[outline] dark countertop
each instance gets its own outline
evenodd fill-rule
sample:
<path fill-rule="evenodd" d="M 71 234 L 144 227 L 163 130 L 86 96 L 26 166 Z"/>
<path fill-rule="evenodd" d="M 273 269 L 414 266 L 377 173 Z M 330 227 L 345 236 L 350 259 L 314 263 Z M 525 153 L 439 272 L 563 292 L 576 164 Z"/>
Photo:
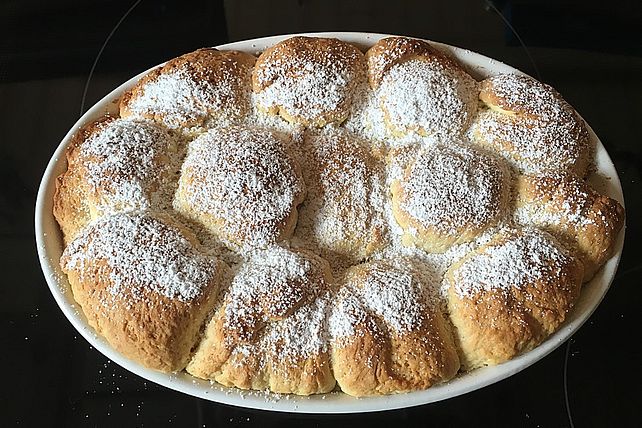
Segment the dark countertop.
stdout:
<path fill-rule="evenodd" d="M 0 366 L 5 367 L 0 398 L 0 426 L 148 426 L 207 427 L 225 425 L 252 426 L 341 426 L 349 424 L 388 425 L 395 423 L 437 426 L 569 427 L 639 426 L 642 414 L 641 332 L 636 328 L 639 302 L 642 298 L 642 247 L 639 219 L 642 214 L 642 146 L 638 132 L 642 110 L 642 41 L 639 30 L 642 8 L 638 2 L 625 2 L 620 8 L 601 2 L 515 0 L 493 2 L 529 48 L 525 50 L 497 13 L 484 1 L 421 2 L 280 0 L 276 1 L 132 1 L 56 2 L 12 0 L 0 5 L 0 126 L 3 138 L 0 148 L 0 175 L 3 183 L 0 198 L 0 268 L 5 279 L 0 290 Z M 376 32 L 416 36 L 465 47 L 508 63 L 553 85 L 589 122 L 608 150 L 622 179 L 627 209 L 627 227 L 625 248 L 617 276 L 601 306 L 571 340 L 533 366 L 501 382 L 457 398 L 409 409 L 368 414 L 327 416 L 283 414 L 237 408 L 201 400 L 149 383 L 114 364 L 88 345 L 65 318 L 49 292 L 37 260 L 33 227 L 33 209 L 37 188 L 48 159 L 82 111 L 131 76 L 155 64 L 199 47 L 272 34 L 332 30 Z"/>

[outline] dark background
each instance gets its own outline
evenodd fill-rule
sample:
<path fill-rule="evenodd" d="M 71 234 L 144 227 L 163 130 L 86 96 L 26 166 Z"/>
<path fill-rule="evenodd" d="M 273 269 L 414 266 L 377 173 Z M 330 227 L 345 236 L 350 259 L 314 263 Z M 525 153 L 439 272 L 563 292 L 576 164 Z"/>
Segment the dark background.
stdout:
<path fill-rule="evenodd" d="M 162 1 L 85 1 L 5 0 L 0 3 L 0 267 L 3 281 L 0 290 L 0 426 L 149 426 L 205 427 L 222 426 L 341 426 L 357 424 L 381 425 L 529 427 L 641 427 L 642 385 L 639 308 L 642 271 L 640 234 L 642 154 L 640 130 L 642 119 L 642 6 L 640 1 L 463 1 L 292 0 Z M 49 157 L 81 112 L 129 77 L 155 64 L 194 49 L 254 37 L 295 32 L 333 30 L 378 32 L 416 36 L 465 47 L 508 63 L 555 86 L 592 126 L 613 158 L 623 183 L 628 216 L 625 248 L 618 274 L 607 296 L 590 320 L 568 343 L 532 367 L 508 379 L 475 392 L 438 403 L 398 411 L 346 416 L 290 415 L 242 409 L 200 400 L 151 384 L 108 361 L 77 334 L 55 304 L 38 265 L 33 233 L 33 209 L 37 187 Z M 528 49 L 523 48 L 507 23 L 515 29 Z"/>

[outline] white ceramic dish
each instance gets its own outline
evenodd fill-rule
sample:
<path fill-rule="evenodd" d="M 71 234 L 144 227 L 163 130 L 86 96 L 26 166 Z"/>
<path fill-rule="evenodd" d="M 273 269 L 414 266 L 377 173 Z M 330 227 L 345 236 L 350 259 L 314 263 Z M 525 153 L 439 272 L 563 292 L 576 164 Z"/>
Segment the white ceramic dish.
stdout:
<path fill-rule="evenodd" d="M 88 342 L 107 357 L 128 370 L 148 380 L 181 392 L 213 401 L 239 406 L 277 411 L 317 413 L 341 413 L 379 411 L 413 406 L 438 401 L 470 392 L 506 378 L 526 368 L 547 355 L 570 337 L 590 316 L 604 297 L 615 275 L 624 242 L 624 227 L 618 239 L 615 253 L 590 283 L 585 285 L 577 305 L 562 328 L 534 350 L 501 365 L 479 369 L 459 376 L 446 384 L 436 386 L 424 391 L 387 396 L 356 399 L 340 393 L 308 397 L 281 396 L 259 392 L 250 392 L 224 387 L 194 378 L 185 373 L 165 374 L 147 369 L 121 355 L 90 327 L 72 295 L 69 284 L 58 263 L 62 250 L 61 234 L 52 213 L 52 204 L 56 177 L 66 169 L 64 152 L 74 132 L 85 123 L 115 108 L 114 101 L 141 77 L 143 73 L 120 85 L 85 113 L 69 131 L 50 160 L 41 182 L 36 203 L 35 220 L 36 241 L 42 269 L 53 296 L 63 312 L 72 324 Z M 590 130 L 591 135 L 596 145 L 597 173 L 590 179 L 599 190 L 623 203 L 622 189 L 614 165 L 596 135 Z M 504 72 L 517 72 L 512 67 L 468 50 L 437 44 L 450 52 L 477 77 Z M 284 35 L 231 43 L 218 47 L 222 49 L 237 49 L 255 54 L 291 35 Z M 315 33 L 316 36 L 336 37 L 366 48 L 386 35 L 362 33 Z"/>

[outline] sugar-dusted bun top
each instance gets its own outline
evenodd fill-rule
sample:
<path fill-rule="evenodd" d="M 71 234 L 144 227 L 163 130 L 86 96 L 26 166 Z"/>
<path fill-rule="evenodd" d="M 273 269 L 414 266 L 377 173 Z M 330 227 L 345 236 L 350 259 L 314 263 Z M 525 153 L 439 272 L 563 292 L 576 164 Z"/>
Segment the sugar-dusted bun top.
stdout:
<path fill-rule="evenodd" d="M 366 56 L 368 65 L 368 76 L 371 87 L 375 89 L 381 84 L 385 76 L 390 70 L 394 66 L 413 59 L 421 59 L 428 62 L 432 62 L 440 64 L 444 68 L 456 68 L 459 66 L 447 56 L 427 42 L 422 40 L 404 37 L 388 37 L 378 41 L 366 52 Z"/>
<path fill-rule="evenodd" d="M 501 74 L 481 81 L 480 99 L 493 110 L 530 119 L 551 120 L 567 119 L 566 115 L 571 110 L 569 106 L 555 89 L 528 76 L 515 74 Z"/>
<path fill-rule="evenodd" d="M 83 230 L 81 234 L 66 247 L 61 260 L 62 269 L 68 276 L 75 299 L 82 308 L 89 324 L 117 350 L 126 356 L 149 368 L 166 372 L 182 370 L 186 366 L 193 348 L 199 339 L 200 327 L 214 306 L 223 274 L 227 269 L 225 265 L 204 252 L 194 235 L 171 217 L 161 213 L 140 212 L 118 214 L 102 217 Z"/>
<path fill-rule="evenodd" d="M 542 228 L 550 232 L 569 245 L 584 264 L 584 280 L 587 281 L 592 278 L 599 267 L 612 255 L 618 234 L 624 223 L 624 208 L 615 200 L 599 193 L 588 183 L 573 174 L 558 172 L 550 172 L 540 175 L 519 175 L 516 184 L 516 205 L 515 218 L 518 223 Z"/>
<path fill-rule="evenodd" d="M 488 227 L 497 223 L 502 215 L 506 213 L 509 190 L 508 185 L 509 176 L 505 168 L 499 160 L 474 148 L 468 144 L 453 142 L 447 145 L 440 143 L 419 150 L 415 157 L 406 168 L 403 176 L 393 182 L 392 189 L 393 214 L 401 226 L 405 229 L 409 239 L 430 252 L 442 252 L 453 244 L 471 240 Z"/>
<path fill-rule="evenodd" d="M 352 395 L 360 396 L 423 389 L 454 376 L 459 367 L 459 361 L 455 348 L 452 335 L 444 319 L 434 291 L 434 284 L 430 284 L 420 271 L 414 269 L 409 260 L 380 260 L 354 266 L 347 271 L 331 310 L 329 322 L 335 376 L 341 388 Z"/>
<path fill-rule="evenodd" d="M 333 311 L 330 323 L 332 336 L 339 341 L 354 339 L 355 329 L 360 323 L 365 322 L 368 313 L 372 313 L 385 324 L 392 334 L 400 335 L 421 328 L 425 325 L 428 309 L 435 304 L 434 296 L 431 296 L 427 285 L 423 283 L 421 276 L 409 269 L 409 266 L 399 265 L 389 261 L 379 260 L 373 262 L 354 266 L 347 272 L 344 286 L 340 291 L 337 297 L 337 304 Z"/>
<path fill-rule="evenodd" d="M 536 229 L 525 229 L 521 231 L 511 231 L 499 233 L 490 243 L 461 260 L 448 274 L 453 284 L 453 290 L 460 297 L 473 298 L 476 294 L 485 292 L 498 293 L 509 293 L 513 290 L 520 290 L 540 282 L 553 287 L 561 286 L 570 279 L 573 284 L 577 283 L 577 275 L 573 278 L 569 278 L 569 266 L 578 266 L 577 261 L 556 241 L 549 235 Z M 570 270 L 574 275 L 578 270 Z"/>
<path fill-rule="evenodd" d="M 201 221 L 215 234 L 230 244 L 242 247 L 265 247 L 290 235 L 296 222 L 296 208 L 305 195 L 305 186 L 298 163 L 292 154 L 287 137 L 267 129 L 235 126 L 230 128 L 210 130 L 190 143 L 187 156 L 182 168 L 175 204 L 176 208 L 191 218 Z"/>
<path fill-rule="evenodd" d="M 248 263 L 244 265 L 233 280 L 226 298 L 228 302 L 225 308 L 225 326 L 238 341 L 251 341 L 268 322 L 284 320 L 302 306 L 307 304 L 328 290 L 332 280 L 328 263 L 314 254 L 304 251 L 291 251 L 277 246 L 263 251 L 256 252 Z"/>
<path fill-rule="evenodd" d="M 290 122 L 313 126 L 321 127 L 329 123 L 341 123 L 346 119 L 356 88 L 365 77 L 365 62 L 363 53 L 351 44 L 335 39 L 299 36 L 287 39 L 265 50 L 258 58 L 253 74 L 253 87 L 259 108 L 278 114 Z"/>
<path fill-rule="evenodd" d="M 426 42 L 413 39 L 396 37 L 379 40 L 367 53 L 370 85 L 376 90 L 386 124 L 394 135 L 401 136 L 411 133 L 415 133 L 421 136 L 459 136 L 467 129 L 476 111 L 478 91 L 476 81 L 469 75 L 453 60 Z"/>
<path fill-rule="evenodd" d="M 280 247 L 273 247 L 268 249 L 255 252 L 238 271 L 225 295 L 221 306 L 216 312 L 206 329 L 204 338 L 187 368 L 188 372 L 200 377 L 214 379 L 226 385 L 256 389 L 268 389 L 275 392 L 305 395 L 332 391 L 335 381 L 330 367 L 326 320 L 327 309 L 330 302 L 330 288 L 333 281 L 328 262 L 310 252 L 298 250 L 293 251 Z"/>
<path fill-rule="evenodd" d="M 83 175 L 97 210 L 108 211 L 123 209 L 146 209 L 154 206 L 153 194 L 166 182 L 171 180 L 170 171 L 176 168 L 177 140 L 162 128 L 152 122 L 140 120 L 106 118 L 108 119 L 90 125 L 89 135 L 78 147 L 77 159 L 74 159 L 74 167 L 83 168 Z"/>
<path fill-rule="evenodd" d="M 472 138 L 506 157 L 521 171 L 532 173 L 547 171 L 568 171 L 584 177 L 590 161 L 591 150 L 587 128 L 572 107 L 551 87 L 527 76 L 512 74 L 504 74 L 491 77 L 481 82 L 480 98 L 489 109 L 480 113 L 473 127 Z"/>
<path fill-rule="evenodd" d="M 303 173 L 308 187 L 308 193 L 300 211 L 300 216 L 295 235 L 311 248 L 315 248 L 326 254 L 334 254 L 346 258 L 351 264 L 367 257 L 385 245 L 385 227 L 383 213 L 377 208 L 385 197 L 385 190 L 382 183 L 384 171 L 383 163 L 371 151 L 367 143 L 353 134 L 336 130 L 327 132 L 307 135 L 301 149 L 304 153 Z"/>
<path fill-rule="evenodd" d="M 171 60 L 163 66 L 157 68 L 145 76 L 129 91 L 121 98 L 120 113 L 122 117 L 143 117 L 155 119 L 174 129 L 205 125 L 210 116 L 215 116 L 221 120 L 238 118 L 246 113 L 250 107 L 249 92 L 250 74 L 256 58 L 251 55 L 237 51 L 221 51 L 211 48 L 203 48 Z"/>
<path fill-rule="evenodd" d="M 463 366 L 469 369 L 485 365 L 501 363 L 535 347 L 545 338 L 559 328 L 579 296 L 583 272 L 583 265 L 549 234 L 535 229 L 505 230 L 493 236 L 489 242 L 464 257 L 453 265 L 445 275 L 445 283 L 448 289 L 448 306 L 451 320 L 458 334 Z"/>
<path fill-rule="evenodd" d="M 150 293 L 181 301 L 189 301 L 199 297 L 202 293 L 219 274 L 219 262 L 200 251 L 198 242 L 194 236 L 170 217 L 149 212 L 121 214 L 102 217 L 84 230 L 64 251 L 61 261 L 64 272 L 77 271 L 82 281 L 98 284 L 108 283 L 108 292 L 116 299 L 145 299 Z"/>

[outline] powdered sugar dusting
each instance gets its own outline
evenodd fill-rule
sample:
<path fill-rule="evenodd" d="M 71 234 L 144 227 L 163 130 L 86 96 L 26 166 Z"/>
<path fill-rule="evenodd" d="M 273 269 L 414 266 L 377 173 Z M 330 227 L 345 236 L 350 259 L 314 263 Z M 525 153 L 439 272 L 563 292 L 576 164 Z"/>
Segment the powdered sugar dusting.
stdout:
<path fill-rule="evenodd" d="M 402 334 L 419 327 L 434 310 L 446 313 L 450 287 L 465 298 L 482 291 L 503 290 L 559 275 L 569 256 L 546 234 L 533 229 L 514 229 L 515 225 L 588 224 L 580 204 L 588 195 L 579 191 L 552 206 L 525 205 L 506 217 L 509 173 L 503 161 L 461 139 L 465 137 L 490 147 L 490 137 L 506 142 L 502 154 L 520 170 L 569 169 L 585 154 L 585 131 L 574 111 L 551 88 L 540 84 L 533 88 L 512 77 L 497 76 L 498 95 L 522 109 L 518 114 L 501 108 L 478 110 L 478 83 L 451 63 L 417 58 L 381 68 L 381 82 L 373 91 L 365 80 L 362 53 L 349 49 L 342 53 L 297 49 L 254 68 L 254 91 L 230 68 L 218 83 L 186 68 L 159 75 L 140 89 L 127 107 L 134 117 L 150 117 L 189 136 L 212 129 L 190 142 L 174 201 L 177 217 L 207 239 L 208 252 L 231 263 L 235 275 L 221 301 L 226 333 L 224 344 L 233 348 L 230 361 L 260 363 L 262 369 L 290 371 L 319 369 L 317 365 L 301 361 L 329 351 L 328 342 L 353 337 L 361 326 L 381 332 Z M 185 302 L 197 298 L 217 274 L 218 264 L 160 214 L 132 212 L 99 218 L 68 246 L 60 263 L 66 271 L 74 270 L 103 282 L 108 277 L 112 296 L 142 300 L 148 291 Z M 171 177 L 182 155 L 168 132 L 144 120 L 119 119 L 104 126 L 114 126 L 84 148 L 90 187 L 109 189 L 105 211 L 166 209 L 169 203 L 158 199 L 176 188 L 163 177 Z M 401 228 L 393 213 L 393 203 L 422 224 L 456 236 L 469 225 L 480 229 L 478 236 L 464 244 L 456 244 L 439 254 L 404 245 L 401 240 L 418 227 Z M 307 191 L 307 197 L 300 207 L 297 228 L 291 241 L 283 230 Z M 329 282 L 326 263 L 317 254 L 329 259 L 333 273 L 345 278 L 337 292 Z M 403 184 L 404 198 L 392 198 L 389 191 L 395 182 Z M 374 234 L 381 238 L 381 246 L 365 251 Z M 453 283 L 445 279 L 449 269 L 463 259 L 464 263 L 453 271 Z M 248 104 L 229 102 L 243 92 Z M 365 269 L 365 275 L 353 275 L 354 270 Z M 463 134 L 478 114 L 470 133 Z"/>
<path fill-rule="evenodd" d="M 545 227 L 566 224 L 579 228 L 595 223 L 595 219 L 589 216 L 588 204 L 592 197 L 589 193 L 587 184 L 577 177 L 560 174 L 549 174 L 541 177 L 527 176 L 523 178 L 527 187 L 533 187 L 530 192 L 520 195 L 521 203 L 515 211 L 514 216 L 515 220 L 518 224 L 543 226 Z"/>
<path fill-rule="evenodd" d="M 97 197 L 98 209 L 104 212 L 143 209 L 162 205 L 163 199 L 168 199 L 167 195 L 172 186 L 170 182 L 172 172 L 178 168 L 177 164 L 178 156 L 176 140 L 161 128 L 148 121 L 121 119 L 116 119 L 98 124 L 98 129 L 80 146 L 81 158 L 85 160 L 84 165 L 86 169 L 86 182 L 91 190 Z"/>
<path fill-rule="evenodd" d="M 389 245 L 372 257 L 377 260 L 396 260 L 403 258 L 414 261 L 413 267 L 425 277 L 424 281 L 426 288 L 431 294 L 439 297 L 439 304 L 445 312 L 447 292 L 441 285 L 445 273 L 451 265 L 478 247 L 488 242 L 497 231 L 505 227 L 505 221 L 510 219 L 502 219 L 496 226 L 487 228 L 483 231 L 473 240 L 469 242 L 452 246 L 443 253 L 429 253 L 417 247 L 404 245 L 402 241 L 405 232 L 396 220 L 393 214 L 391 198 L 386 198 L 379 209 L 384 213 L 389 237 Z M 417 155 L 423 148 L 416 145 L 393 149 L 394 154 L 390 153 L 386 173 L 386 186 L 390 187 L 393 182 L 402 178 L 405 170 L 413 162 Z"/>
<path fill-rule="evenodd" d="M 438 144 L 419 152 L 401 183 L 402 193 L 397 202 L 400 208 L 426 227 L 432 227 L 444 233 L 453 234 L 460 232 L 463 228 L 474 227 L 478 228 L 491 223 L 498 218 L 505 205 L 505 173 L 501 165 L 492 158 L 469 147 L 453 144 L 449 146 Z"/>
<path fill-rule="evenodd" d="M 498 99 L 498 106 L 494 100 L 484 100 L 492 109 L 481 112 L 470 131 L 471 139 L 499 150 L 517 169 L 527 172 L 537 172 L 545 170 L 571 170 L 583 174 L 589 156 L 588 133 L 585 127 L 573 109 L 550 87 L 527 77 L 514 75 L 498 75 L 483 82 Z"/>
<path fill-rule="evenodd" d="M 458 136 L 466 130 L 477 108 L 477 96 L 478 92 L 476 82 L 464 72 L 450 67 L 445 67 L 439 62 L 430 62 L 420 59 L 414 59 L 393 66 L 384 77 L 378 91 L 382 107 L 391 126 L 402 133 L 413 131 L 423 134 L 434 134 Z"/>
<path fill-rule="evenodd" d="M 494 96 L 497 107 L 503 110 L 512 111 L 519 115 L 525 115 L 545 121 L 557 121 L 569 113 L 570 107 L 552 87 L 527 76 L 514 74 L 501 74 L 488 79 L 483 83 Z"/>
<path fill-rule="evenodd" d="M 361 55 L 355 48 L 339 43 L 334 43 L 324 46 L 310 39 L 310 44 L 293 52 L 289 51 L 292 40 L 284 42 L 264 58 L 260 58 L 254 72 L 259 88 L 255 88 L 259 105 L 266 110 L 277 108 L 283 109 L 287 115 L 300 118 L 310 123 L 325 122 L 328 115 L 331 121 L 344 118 L 357 80 L 363 76 L 363 70 L 358 66 L 363 65 Z"/>
<path fill-rule="evenodd" d="M 236 116 L 241 114 L 240 104 L 226 101 L 235 97 L 233 82 L 237 78 L 232 72 L 224 73 L 221 80 L 214 84 L 208 80 L 199 78 L 189 73 L 185 67 L 170 73 L 162 74 L 142 87 L 140 95 L 132 98 L 127 108 L 135 115 L 148 115 L 160 117 L 163 123 L 171 128 L 177 129 L 187 123 L 193 123 L 212 113 L 221 111 L 224 106 L 228 114 Z M 249 93 L 249 88 L 245 88 L 245 92 Z"/>
<path fill-rule="evenodd" d="M 280 136 L 266 129 L 235 127 L 212 130 L 191 142 L 182 170 L 182 176 L 175 205 L 180 212 L 188 208 L 223 222 L 214 233 L 223 232 L 221 238 L 229 240 L 233 237 L 252 247 L 268 246 L 279 238 L 280 225 L 289 217 L 304 193 L 305 187 L 297 165 L 287 150 L 286 144 Z"/>
<path fill-rule="evenodd" d="M 234 337 L 242 342 L 251 342 L 263 327 L 267 326 L 260 340 L 263 346 L 282 348 L 280 351 L 305 357 L 325 349 L 325 310 L 328 300 L 326 279 L 322 271 L 321 260 L 279 247 L 274 247 L 267 250 L 254 253 L 250 261 L 242 266 L 233 280 L 226 298 L 227 304 L 225 308 L 225 328 L 234 333 Z"/>
<path fill-rule="evenodd" d="M 296 310 L 292 315 L 277 323 L 272 323 L 263 339 L 263 347 L 270 357 L 280 361 L 284 359 L 291 363 L 298 364 L 301 359 L 310 358 L 328 351 L 328 337 L 326 321 L 326 316 L 330 302 L 330 297 L 327 292 L 317 297 L 312 301 Z"/>
<path fill-rule="evenodd" d="M 338 304 L 334 307 L 329 320 L 330 331 L 334 340 L 354 335 L 356 325 L 365 321 L 367 311 L 375 314 L 383 320 L 389 328 L 400 334 L 407 332 L 419 327 L 424 320 L 429 299 L 425 287 L 411 271 L 390 264 L 384 261 L 377 261 L 355 268 L 348 272 L 347 284 L 342 288 L 337 297 Z"/>
<path fill-rule="evenodd" d="M 218 272 L 218 264 L 216 260 L 205 256 L 176 228 L 147 213 L 121 214 L 104 217 L 93 223 L 68 245 L 63 254 L 61 264 L 66 273 L 73 270 L 79 272 L 84 281 L 94 281 L 98 278 L 109 278 L 109 292 L 114 296 L 129 296 L 133 299 L 143 298 L 149 291 L 161 294 L 168 298 L 189 301 L 199 296 L 204 288 L 215 278 Z"/>
<path fill-rule="evenodd" d="M 562 266 L 568 263 L 569 257 L 563 249 L 553 241 L 549 235 L 534 229 L 526 229 L 521 233 L 497 244 L 491 244 L 478 253 L 474 253 L 470 256 L 452 273 L 455 290 L 461 297 L 471 297 L 480 292 L 499 290 L 509 290 L 513 288 L 519 288 L 544 278 L 550 280 L 560 276 Z"/>
<path fill-rule="evenodd" d="M 505 156 L 507 160 L 520 171 L 535 173 L 548 170 L 575 170 L 587 155 L 586 137 L 584 128 L 571 121 L 564 121 L 553 123 L 544 122 L 525 118 L 518 121 L 514 118 L 491 110 L 487 110 L 480 113 L 475 124 L 471 129 L 471 138 L 497 150 Z"/>
<path fill-rule="evenodd" d="M 374 241 L 380 240 L 383 227 L 383 217 L 377 208 L 384 197 L 382 170 L 381 166 L 370 153 L 366 143 L 358 140 L 354 135 L 330 128 L 317 135 L 307 134 L 302 150 L 305 155 L 304 175 L 308 184 L 308 194 L 300 209 L 300 214 L 296 234 L 303 244 L 327 253 L 335 253 L 344 255 L 353 262 L 367 256 L 369 245 L 374 245 Z"/>

